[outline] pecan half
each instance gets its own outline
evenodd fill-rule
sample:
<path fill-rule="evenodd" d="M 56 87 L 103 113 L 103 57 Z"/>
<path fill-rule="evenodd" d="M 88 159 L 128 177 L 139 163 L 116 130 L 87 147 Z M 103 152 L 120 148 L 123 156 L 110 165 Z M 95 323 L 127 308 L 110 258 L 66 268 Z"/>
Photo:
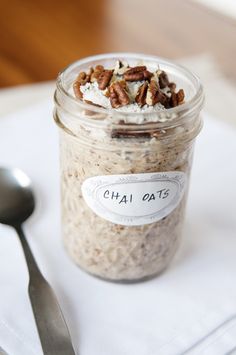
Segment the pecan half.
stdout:
<path fill-rule="evenodd" d="M 136 103 L 141 107 L 145 105 L 146 103 L 146 98 L 148 86 L 148 83 L 146 82 L 140 86 L 138 90 L 137 94 L 135 98 Z"/>
<path fill-rule="evenodd" d="M 181 89 L 177 92 L 178 104 L 182 104 L 184 102 L 185 94 L 183 89 Z"/>
<path fill-rule="evenodd" d="M 168 84 L 169 90 L 168 92 L 173 93 L 171 92 L 175 92 L 176 86 L 177 85 L 173 82 L 172 82 Z"/>
<path fill-rule="evenodd" d="M 162 72 L 158 75 L 159 81 L 159 85 L 161 89 L 162 89 L 168 86 L 169 84 L 169 80 L 168 76 L 165 71 L 160 71 Z"/>
<path fill-rule="evenodd" d="M 162 104 L 165 108 L 169 108 L 169 97 L 164 93 L 160 91 L 159 90 L 157 95 L 158 99 L 158 103 L 159 101 L 161 105 Z"/>
<path fill-rule="evenodd" d="M 113 74 L 113 70 L 105 70 L 103 71 L 102 71 L 97 80 L 99 89 L 102 90 L 106 89 L 109 84 Z"/>
<path fill-rule="evenodd" d="M 148 105 L 152 106 L 158 103 L 160 103 L 165 107 L 167 108 L 169 99 L 167 95 L 161 91 L 159 86 L 156 80 L 151 80 L 147 93 L 146 102 Z"/>
<path fill-rule="evenodd" d="M 116 82 L 114 82 L 111 86 L 110 84 L 109 91 L 110 101 L 113 108 L 116 108 L 127 105 L 130 103 L 130 100 L 127 92 L 125 86 L 124 88 L 124 84 L 118 81 Z"/>
<path fill-rule="evenodd" d="M 170 100 L 170 105 L 171 107 L 175 107 L 179 105 L 183 104 L 185 96 L 184 91 L 185 90 L 181 89 L 177 92 L 178 93 L 172 92 Z"/>
<path fill-rule="evenodd" d="M 127 81 L 137 81 L 146 80 L 150 80 L 150 79 L 153 75 L 153 73 L 149 72 L 146 68 L 146 66 L 136 66 L 126 71 L 124 75 L 124 79 Z"/>
<path fill-rule="evenodd" d="M 73 85 L 73 89 L 74 93 L 77 98 L 81 99 L 83 98 L 83 94 L 80 89 L 81 84 L 77 81 L 75 81 Z"/>
<path fill-rule="evenodd" d="M 83 97 L 83 95 L 80 89 L 80 86 L 85 84 L 90 81 L 91 73 L 93 69 L 91 68 L 89 72 L 90 73 L 80 72 L 76 80 L 73 85 L 73 89 L 76 97 L 82 99 Z"/>
<path fill-rule="evenodd" d="M 77 81 L 82 85 L 84 85 L 88 82 L 90 81 L 90 73 L 80 72 L 76 80 Z"/>
<path fill-rule="evenodd" d="M 93 71 L 93 73 L 91 75 L 91 82 L 93 82 L 97 81 L 99 77 L 104 70 L 104 67 L 101 65 L 97 65 Z"/>
<path fill-rule="evenodd" d="M 146 66 L 135 66 L 137 67 L 133 67 L 127 70 L 126 74 L 132 74 L 130 73 L 134 74 L 132 73 L 142 72 L 146 70 L 147 69 Z"/>
<path fill-rule="evenodd" d="M 157 80 L 151 80 L 147 91 L 146 99 L 146 103 L 150 106 L 154 105 L 158 102 L 156 97 L 159 89 L 159 87 L 156 81 Z"/>

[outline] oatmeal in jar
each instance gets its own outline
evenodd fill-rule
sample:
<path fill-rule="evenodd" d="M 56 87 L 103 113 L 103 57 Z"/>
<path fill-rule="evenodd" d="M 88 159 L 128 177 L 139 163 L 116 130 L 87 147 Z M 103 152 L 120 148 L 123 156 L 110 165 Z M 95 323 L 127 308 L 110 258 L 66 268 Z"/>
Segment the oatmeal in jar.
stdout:
<path fill-rule="evenodd" d="M 155 276 L 165 269 L 172 259 L 180 243 L 192 161 L 194 141 L 203 125 L 199 114 L 203 104 L 203 96 L 202 87 L 197 78 L 187 70 L 157 57 L 122 53 L 94 56 L 76 62 L 64 70 L 58 77 L 55 104 L 54 118 L 60 129 L 61 191 L 63 240 L 68 253 L 81 268 L 94 275 L 108 280 L 128 282 L 141 280 Z"/>

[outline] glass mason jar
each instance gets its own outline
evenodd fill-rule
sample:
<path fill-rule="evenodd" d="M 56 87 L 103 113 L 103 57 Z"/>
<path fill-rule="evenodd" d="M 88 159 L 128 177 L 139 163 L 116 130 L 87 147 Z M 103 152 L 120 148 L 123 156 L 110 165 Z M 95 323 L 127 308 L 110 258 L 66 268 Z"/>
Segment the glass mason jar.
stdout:
<path fill-rule="evenodd" d="M 194 142 L 203 125 L 200 114 L 204 99 L 202 86 L 197 77 L 183 67 L 157 57 L 135 54 L 116 53 L 89 57 L 72 64 L 59 74 L 56 87 L 54 118 L 59 128 L 60 134 L 61 196 L 62 212 L 62 224 L 64 244 L 69 254 L 76 264 L 86 271 L 101 278 L 113 281 L 131 282 L 145 279 L 155 276 L 165 269 L 173 257 L 180 243 L 193 154 Z M 135 66 L 142 59 L 146 66 L 158 66 L 167 72 L 171 80 L 177 83 L 179 88 L 183 88 L 185 92 L 185 103 L 173 108 L 153 113 L 122 112 L 104 109 L 75 99 L 71 88 L 75 79 L 80 71 L 87 71 L 89 67 L 101 64 L 105 67 L 111 67 L 119 58 Z"/>

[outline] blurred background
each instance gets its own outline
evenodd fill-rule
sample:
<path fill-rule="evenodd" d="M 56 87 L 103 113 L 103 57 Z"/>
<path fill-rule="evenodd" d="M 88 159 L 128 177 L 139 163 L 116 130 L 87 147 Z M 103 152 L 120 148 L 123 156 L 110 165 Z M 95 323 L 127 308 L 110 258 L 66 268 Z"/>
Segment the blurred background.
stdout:
<path fill-rule="evenodd" d="M 58 71 L 71 62 L 82 57 L 103 52 L 116 51 L 132 51 L 149 53 L 174 59 L 204 53 L 212 53 L 221 67 L 223 72 L 232 79 L 236 79 L 235 61 L 236 49 L 236 22 L 216 5 L 213 9 L 204 5 L 217 3 L 217 0 L 211 1 L 165 0 L 92 0 L 49 1 L 13 0 L 7 2 L 2 0 L 0 11 L 0 30 L 1 36 L 0 47 L 0 83 L 2 87 L 55 79 Z M 227 1 L 221 1 L 222 7 L 228 9 Z"/>
<path fill-rule="evenodd" d="M 1 107 L 0 115 L 10 111 L 12 105 L 9 105 L 9 88 L 13 86 L 44 82 L 55 79 L 59 71 L 70 63 L 82 57 L 103 52 L 122 51 L 131 51 L 157 55 L 176 60 L 187 66 L 199 74 L 207 89 L 207 93 L 217 86 L 218 97 L 222 95 L 235 97 L 236 73 L 235 67 L 236 47 L 236 0 L 101 0 L 92 0 L 48 1 L 14 0 L 8 1 L 0 0 L 0 76 L 1 98 L 5 104 Z M 208 99 L 209 111 L 220 112 L 214 108 L 218 100 L 215 96 Z M 37 87 L 37 97 L 48 94 L 46 83 Z M 25 90 L 18 100 L 20 104 L 28 99 Z M 227 95 L 225 95 L 225 82 L 215 82 L 221 80 L 226 80 L 229 86 Z M 13 88 L 12 95 L 17 88 Z"/>

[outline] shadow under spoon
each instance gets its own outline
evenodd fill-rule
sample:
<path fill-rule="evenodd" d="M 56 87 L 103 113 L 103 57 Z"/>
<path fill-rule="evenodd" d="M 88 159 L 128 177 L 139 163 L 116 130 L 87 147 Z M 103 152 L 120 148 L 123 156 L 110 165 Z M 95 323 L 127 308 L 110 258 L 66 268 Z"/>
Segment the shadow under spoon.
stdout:
<path fill-rule="evenodd" d="M 55 295 L 52 289 L 41 273 L 34 258 L 23 232 L 22 225 L 25 220 L 33 213 L 35 206 L 35 201 L 30 179 L 20 169 L 14 169 L 0 168 L 0 222 L 13 227 L 17 233 L 23 249 L 29 272 L 29 282 L 28 291 L 41 343 L 44 354 L 49 355 L 75 355 L 72 344 L 71 338 L 65 321 Z"/>

